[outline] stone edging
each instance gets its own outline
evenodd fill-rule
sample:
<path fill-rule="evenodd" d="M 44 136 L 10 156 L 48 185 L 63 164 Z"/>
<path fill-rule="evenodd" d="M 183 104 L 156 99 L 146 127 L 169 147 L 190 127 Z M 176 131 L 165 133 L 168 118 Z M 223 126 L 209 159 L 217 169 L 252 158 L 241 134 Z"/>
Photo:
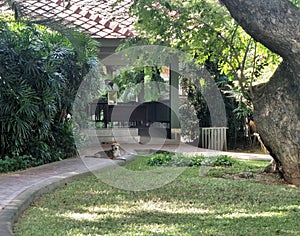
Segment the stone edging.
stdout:
<path fill-rule="evenodd" d="M 22 213 L 36 200 L 43 194 L 49 193 L 53 191 L 57 188 L 63 185 L 71 182 L 86 176 L 94 174 L 88 169 L 84 169 L 77 172 L 73 171 L 58 175 L 53 176 L 46 180 L 36 184 L 28 188 L 14 198 L 10 203 L 6 205 L 4 209 L 1 210 L 0 217 L 0 235 L 7 236 L 13 236 L 13 226 L 18 220 Z M 128 156 L 125 163 L 124 160 L 117 161 L 119 165 L 124 165 L 130 161 L 134 160 L 134 156 Z M 106 164 L 99 166 L 99 170 L 108 166 L 110 166 Z"/>

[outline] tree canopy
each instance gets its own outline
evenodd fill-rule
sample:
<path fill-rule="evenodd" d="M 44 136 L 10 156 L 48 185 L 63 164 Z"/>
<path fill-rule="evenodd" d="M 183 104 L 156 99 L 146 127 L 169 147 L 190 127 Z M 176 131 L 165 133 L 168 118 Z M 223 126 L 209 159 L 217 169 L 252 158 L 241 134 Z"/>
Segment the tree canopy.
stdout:
<path fill-rule="evenodd" d="M 300 23 L 299 0 L 224 0 L 216 1 L 212 0 L 160 1 L 144 0 L 140 1 L 135 0 L 132 9 L 132 13 L 138 16 L 137 27 L 144 36 L 151 38 L 151 42 L 168 44 L 190 53 L 197 62 L 204 64 L 217 65 L 217 70 L 234 82 L 235 87 L 234 92 L 243 96 L 246 100 L 250 99 L 254 105 L 254 116 L 258 129 L 264 140 L 277 166 L 276 170 L 289 182 L 300 186 L 300 168 L 299 164 L 300 154 L 299 126 L 300 119 L 299 114 L 300 74 L 299 70 L 300 66 Z M 263 80 L 265 83 L 253 89 L 253 85 Z"/>
<path fill-rule="evenodd" d="M 266 81 L 272 74 L 280 62 L 280 58 L 276 55 L 257 42 L 243 30 L 235 20 L 231 17 L 226 8 L 222 7 L 218 2 L 213 0 L 183 1 L 164 1 L 144 0 L 142 1 L 134 1 L 131 12 L 138 17 L 138 21 L 136 25 L 142 35 L 150 39 L 150 43 L 163 43 L 179 49 L 192 55 L 197 63 L 202 64 L 215 64 L 220 72 L 236 83 L 238 92 L 246 98 L 253 97 L 252 86 L 259 81 Z"/>
<path fill-rule="evenodd" d="M 229 131 L 232 136 L 236 136 L 236 132 L 240 128 L 241 124 L 238 120 L 253 113 L 253 107 L 252 102 L 253 96 L 253 87 L 259 83 L 263 83 L 267 82 L 281 61 L 280 57 L 256 41 L 244 31 L 242 27 L 232 18 L 227 9 L 215 0 L 160 1 L 148 0 L 135 1 L 131 9 L 131 13 L 137 16 L 138 20 L 136 26 L 146 43 L 155 44 L 162 44 L 174 47 L 190 55 L 194 62 L 199 65 L 203 65 L 208 69 L 223 93 L 227 111 Z M 183 85 L 189 95 L 189 99 L 193 106 L 197 111 L 197 115 L 201 126 L 205 126 L 209 125 L 209 117 L 208 110 L 200 91 L 197 91 L 192 81 L 182 78 Z M 235 102 L 227 97 L 234 98 Z M 136 40 L 131 43 L 135 44 Z"/>

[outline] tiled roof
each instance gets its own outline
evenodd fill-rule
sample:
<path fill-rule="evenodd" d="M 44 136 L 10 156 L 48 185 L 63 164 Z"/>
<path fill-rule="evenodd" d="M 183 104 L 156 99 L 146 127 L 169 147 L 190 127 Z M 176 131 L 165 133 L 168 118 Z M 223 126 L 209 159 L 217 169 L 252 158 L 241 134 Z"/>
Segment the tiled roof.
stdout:
<path fill-rule="evenodd" d="M 3 14 L 12 14 L 13 12 L 9 6 L 6 2 L 1 0 L 0 3 L 0 12 L 1 16 Z"/>
<path fill-rule="evenodd" d="M 119 39 L 132 37 L 137 35 L 133 25 L 136 18 L 129 16 L 128 12 L 133 0 L 124 0 L 120 2 L 116 0 L 17 0 L 22 16 L 29 16 L 36 19 L 50 19 L 60 21 L 65 25 L 69 25 L 71 24 L 76 26 L 94 38 L 106 38 Z M 3 1 L 4 0 L 0 0 L 0 6 Z"/>

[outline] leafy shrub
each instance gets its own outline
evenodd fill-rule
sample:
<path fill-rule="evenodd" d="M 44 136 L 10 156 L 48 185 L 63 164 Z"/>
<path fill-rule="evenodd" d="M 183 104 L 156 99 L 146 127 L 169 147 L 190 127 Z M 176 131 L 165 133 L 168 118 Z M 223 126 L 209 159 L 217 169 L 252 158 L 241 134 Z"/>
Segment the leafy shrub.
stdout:
<path fill-rule="evenodd" d="M 0 159 L 0 172 L 7 172 L 19 170 L 24 169 L 31 167 L 36 166 L 43 164 L 41 161 L 42 160 L 38 160 L 30 155 L 23 155 L 25 156 L 21 156 L 11 157 L 5 156 L 4 159 Z"/>
<path fill-rule="evenodd" d="M 151 166 L 160 166 L 167 165 L 172 159 L 174 155 L 173 153 L 164 152 L 162 153 L 157 153 L 150 156 L 152 157 L 148 160 L 147 164 Z"/>
<path fill-rule="evenodd" d="M 193 156 L 190 161 L 189 166 L 201 166 L 203 161 L 204 161 L 205 157 L 202 155 L 198 156 L 200 155 L 196 156 Z"/>
<path fill-rule="evenodd" d="M 74 140 L 74 135 L 78 135 L 78 133 L 73 127 L 73 122 L 71 121 L 65 121 L 67 122 L 57 124 L 54 128 L 53 126 L 53 132 L 56 138 L 55 139 L 55 152 L 56 153 L 52 154 L 56 156 L 55 162 L 57 160 L 75 156 L 77 152 L 77 149 Z"/>
<path fill-rule="evenodd" d="M 215 156 L 217 157 L 212 161 L 214 166 L 231 166 L 238 162 L 237 161 L 231 157 L 227 155 L 217 155 L 219 156 Z"/>
<path fill-rule="evenodd" d="M 174 154 L 176 155 L 173 155 L 171 160 L 169 161 L 168 166 L 190 166 L 191 161 L 190 157 L 186 156 L 188 155 L 178 154 Z"/>
<path fill-rule="evenodd" d="M 147 164 L 151 166 L 231 166 L 238 162 L 231 157 L 227 155 L 221 155 L 210 157 L 204 157 L 203 155 L 199 155 L 191 157 L 186 155 L 163 152 L 164 153 L 153 154 L 148 161 Z"/>
<path fill-rule="evenodd" d="M 201 166 L 214 166 L 213 157 L 207 157 L 206 158 L 205 157 L 201 163 Z"/>

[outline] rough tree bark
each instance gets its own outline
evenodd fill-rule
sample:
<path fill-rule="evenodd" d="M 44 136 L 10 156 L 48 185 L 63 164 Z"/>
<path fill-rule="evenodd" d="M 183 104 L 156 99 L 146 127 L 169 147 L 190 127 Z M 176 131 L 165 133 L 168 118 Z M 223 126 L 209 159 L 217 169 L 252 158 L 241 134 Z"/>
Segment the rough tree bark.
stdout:
<path fill-rule="evenodd" d="M 287 0 L 219 0 L 225 5 L 232 15 L 238 22 L 253 38 L 281 56 L 284 60 L 272 77 L 269 82 L 254 90 L 254 118 L 259 131 L 264 141 L 276 163 L 277 169 L 282 174 L 286 181 L 299 186 L 300 184 L 300 10 Z"/>

